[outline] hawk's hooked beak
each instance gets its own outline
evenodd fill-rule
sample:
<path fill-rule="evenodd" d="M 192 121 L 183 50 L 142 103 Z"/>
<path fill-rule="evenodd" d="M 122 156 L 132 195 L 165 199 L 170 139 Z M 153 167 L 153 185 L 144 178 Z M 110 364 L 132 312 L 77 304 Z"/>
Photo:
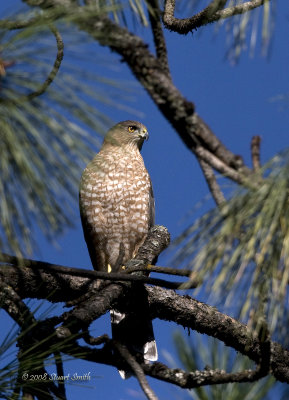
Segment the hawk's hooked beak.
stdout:
<path fill-rule="evenodd" d="M 144 140 L 148 140 L 149 136 L 148 131 L 146 129 L 142 129 L 139 134 L 139 137 Z"/>

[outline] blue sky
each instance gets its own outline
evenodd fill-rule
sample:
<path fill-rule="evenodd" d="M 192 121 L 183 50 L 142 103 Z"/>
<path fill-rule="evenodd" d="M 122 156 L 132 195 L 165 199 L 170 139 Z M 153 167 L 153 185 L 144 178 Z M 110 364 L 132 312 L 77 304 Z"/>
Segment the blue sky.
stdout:
<path fill-rule="evenodd" d="M 252 136 L 257 134 L 262 136 L 261 154 L 263 163 L 288 145 L 289 114 L 287 109 L 282 109 L 282 103 L 269 101 L 275 96 L 289 92 L 288 70 L 289 60 L 288 44 L 289 30 L 288 18 L 289 8 L 287 4 L 279 2 L 276 16 L 274 35 L 269 57 L 262 57 L 258 47 L 253 58 L 249 57 L 248 53 L 243 54 L 238 64 L 233 66 L 225 59 L 226 45 L 226 35 L 223 27 L 215 37 L 212 27 L 205 27 L 193 35 L 181 36 L 174 33 L 166 32 L 170 65 L 174 82 L 187 98 L 195 103 L 197 111 L 222 141 L 234 152 L 243 156 L 246 162 L 250 164 L 250 141 Z M 145 114 L 141 120 L 148 128 L 150 135 L 149 141 L 145 143 L 142 153 L 153 184 L 156 202 L 156 223 L 166 225 L 174 238 L 201 212 L 188 213 L 209 193 L 196 159 L 186 148 L 169 124 L 162 116 L 143 89 L 139 88 L 135 103 L 129 105 Z M 68 397 L 73 400 L 85 396 L 89 399 L 114 400 L 144 399 L 136 380 L 132 378 L 123 382 L 114 368 L 83 362 L 68 362 L 65 368 L 66 372 L 82 374 L 88 372 L 97 377 L 90 382 L 94 390 L 85 385 L 68 387 Z M 40 235 L 37 240 L 41 252 L 36 257 L 49 262 L 70 266 L 90 268 L 91 265 L 83 237 L 78 210 L 78 199 L 75 199 L 75 228 L 67 232 L 57 240 L 60 249 L 56 249 Z M 174 324 L 155 321 L 154 325 L 161 361 L 165 361 L 162 353 L 174 351 L 171 337 L 172 331 L 177 328 Z M 125 65 L 118 65 L 119 57 L 94 44 L 92 50 L 107 55 L 116 66 L 116 71 L 110 71 L 104 66 L 98 66 L 96 70 L 105 75 L 126 80 L 134 80 Z M 174 399 L 183 398 L 177 388 L 151 380 L 152 387 L 160 397 Z M 135 115 L 115 109 L 109 109 L 110 116 L 115 122 L 128 119 L 136 119 Z M 93 325 L 95 336 L 109 331 L 109 321 L 107 317 Z M 151 39 L 146 31 L 140 29 L 139 33 L 151 44 Z M 14 5 L 20 5 L 21 1 L 9 1 L 9 9 Z M 159 264 L 164 266 L 168 257 L 160 257 Z M 213 204 L 210 200 L 202 210 L 206 209 Z M 0 12 L 7 6 L 1 2 Z"/>

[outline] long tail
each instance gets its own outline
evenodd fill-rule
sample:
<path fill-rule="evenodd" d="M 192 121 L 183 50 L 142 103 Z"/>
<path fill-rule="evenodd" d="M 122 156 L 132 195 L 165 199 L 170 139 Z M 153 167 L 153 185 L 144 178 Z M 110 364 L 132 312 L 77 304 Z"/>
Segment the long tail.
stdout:
<path fill-rule="evenodd" d="M 133 353 L 137 352 L 143 354 L 144 360 L 151 361 L 155 361 L 158 359 L 158 355 L 156 343 L 153 330 L 152 321 L 143 315 L 133 313 L 131 314 L 124 314 L 112 309 L 110 312 L 111 316 L 112 337 L 120 343 L 124 345 Z M 127 379 L 132 375 L 131 371 L 125 370 L 118 370 L 123 379 Z"/>

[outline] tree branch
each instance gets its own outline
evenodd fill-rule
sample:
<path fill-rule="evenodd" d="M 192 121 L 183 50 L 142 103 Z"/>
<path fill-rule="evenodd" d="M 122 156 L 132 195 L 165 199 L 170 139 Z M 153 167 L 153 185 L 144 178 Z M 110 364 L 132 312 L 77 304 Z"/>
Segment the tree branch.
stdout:
<path fill-rule="evenodd" d="M 193 30 L 205 25 L 215 22 L 219 20 L 228 18 L 236 15 L 245 13 L 263 5 L 267 1 L 271 0 L 253 0 L 224 9 L 221 9 L 226 5 L 227 0 L 212 0 L 208 7 L 207 7 L 202 11 L 192 17 L 183 19 L 179 19 L 174 17 L 175 7 L 175 0 L 165 0 L 165 6 L 163 20 L 164 24 L 169 30 L 177 32 L 181 34 L 187 34 Z"/>
<path fill-rule="evenodd" d="M 49 24 L 49 27 L 51 31 L 55 37 L 57 46 L 57 53 L 55 61 L 53 67 L 45 81 L 38 90 L 32 92 L 25 96 L 28 100 L 30 100 L 43 94 L 51 83 L 52 83 L 56 76 L 60 68 L 63 57 L 64 46 L 62 38 L 60 34 L 56 28 L 51 24 Z"/>
<path fill-rule="evenodd" d="M 245 325 L 224 314 L 220 313 L 215 308 L 195 300 L 188 296 L 180 296 L 172 291 L 148 286 L 146 289 L 148 296 L 150 317 L 173 321 L 181 325 L 216 338 L 238 351 L 252 359 L 257 365 L 261 363 L 262 353 L 259 342 Z M 67 301 L 72 298 L 76 298 L 93 286 L 93 280 L 88 278 L 69 277 L 53 272 L 40 273 L 41 280 L 36 270 L 26 269 L 22 274 L 22 269 L 18 269 L 19 279 L 15 279 L 14 273 L 4 274 L 3 278 L 12 286 L 16 285 L 18 295 L 24 298 L 29 297 L 46 298 L 50 290 L 52 301 Z M 281 382 L 289 382 L 289 352 L 281 347 L 278 343 L 270 341 L 271 355 L 270 368 L 274 376 Z M 116 297 L 121 295 L 122 301 L 125 301 L 126 294 L 124 288 L 116 284 L 111 284 L 112 290 L 105 291 L 98 297 L 99 302 L 94 301 L 92 311 L 87 310 L 88 314 L 87 318 L 82 316 L 83 323 L 101 315 L 117 300 L 111 297 L 114 290 L 119 290 Z M 151 370 L 149 366 L 142 366 L 145 372 L 159 379 L 167 380 L 166 375 L 163 376 L 162 369 Z M 88 316 L 91 311 L 95 312 L 93 316 Z M 175 377 L 177 384 L 181 381 Z M 173 379 L 170 373 L 168 379 Z M 102 359 L 97 361 L 106 363 Z M 194 382 L 198 379 L 195 375 Z M 130 305 L 126 304 L 128 310 Z"/>
<path fill-rule="evenodd" d="M 260 169 L 261 164 L 260 163 L 260 151 L 261 137 L 257 135 L 258 136 L 253 136 L 252 140 L 251 141 L 251 153 L 253 168 L 254 172 L 258 172 Z"/>
<path fill-rule="evenodd" d="M 216 204 L 219 206 L 225 202 L 226 200 L 216 180 L 216 178 L 213 170 L 209 164 L 203 160 L 204 159 L 198 158 L 199 162 L 205 178 L 207 182 L 208 186 L 213 198 L 214 198 Z"/>
<path fill-rule="evenodd" d="M 132 262 L 129 267 L 124 270 L 124 273 L 129 273 L 137 271 L 152 272 L 160 273 L 179 276 L 189 277 L 192 275 L 192 271 L 189 269 L 182 269 L 166 267 L 162 267 L 149 264 L 145 266 L 143 265 L 138 265 L 136 264 L 132 265 Z"/>
<path fill-rule="evenodd" d="M 170 73 L 167 54 L 167 50 L 165 38 L 164 38 L 160 15 L 161 15 L 159 4 L 159 0 L 148 0 L 149 7 L 149 18 L 153 35 L 157 58 L 165 74 L 170 78 Z"/>
<path fill-rule="evenodd" d="M 140 367 L 142 368 L 146 375 L 165 382 L 170 383 L 185 389 L 191 389 L 207 385 L 223 384 L 235 382 L 238 383 L 253 382 L 261 378 L 257 371 L 247 370 L 234 373 L 228 373 L 223 370 L 218 370 L 206 369 L 202 371 L 196 370 L 198 371 L 187 372 L 179 368 L 175 369 L 170 368 L 164 364 L 157 362 L 147 364 L 139 360 Z M 113 366 L 119 369 L 125 368 L 125 363 L 119 360 L 110 350 L 109 346 L 106 346 L 102 349 L 93 349 L 82 346 L 76 344 L 74 348 L 72 347 L 67 351 L 65 350 L 66 353 L 77 358 L 84 359 L 88 361 Z"/>
<path fill-rule="evenodd" d="M 139 363 L 136 360 L 130 353 L 126 347 L 117 342 L 118 341 L 113 340 L 112 345 L 126 362 L 134 373 L 144 393 L 148 400 L 158 400 L 158 398 L 150 387 L 148 383 L 143 370 Z"/>
<path fill-rule="evenodd" d="M 63 58 L 64 45 L 60 34 L 56 28 L 52 24 L 48 24 L 49 28 L 55 37 L 57 46 L 57 52 L 55 61 L 52 69 L 46 79 L 40 87 L 36 90 L 27 94 L 12 100 L 10 99 L 1 99 L 0 102 L 7 103 L 17 103 L 28 100 L 31 100 L 43 94 L 54 80 L 60 68 Z"/>
<path fill-rule="evenodd" d="M 197 157 L 205 162 L 210 166 L 221 173 L 221 174 L 234 181 L 242 185 L 245 181 L 245 177 L 243 176 L 232 168 L 227 165 L 227 163 L 222 161 L 212 153 L 204 148 L 203 146 L 196 146 L 195 151 L 194 151 Z"/>
<path fill-rule="evenodd" d="M 256 339 L 247 326 L 228 316 L 217 311 L 215 308 L 193 299 L 188 296 L 180 296 L 170 290 L 164 290 L 160 288 L 146 287 L 150 306 L 150 315 L 154 318 L 158 318 L 173 321 L 183 326 L 219 339 L 226 345 L 247 356 L 254 361 L 257 365 L 261 364 L 262 356 L 262 352 L 260 346 L 260 341 Z M 270 367 L 275 378 L 282 382 L 289 382 L 289 351 L 285 350 L 278 343 L 270 342 L 271 352 L 271 362 Z"/>
<path fill-rule="evenodd" d="M 0 282 L 0 305 L 8 314 L 21 328 L 24 331 L 36 322 L 35 318 L 21 298 L 12 287 L 1 279 Z"/>

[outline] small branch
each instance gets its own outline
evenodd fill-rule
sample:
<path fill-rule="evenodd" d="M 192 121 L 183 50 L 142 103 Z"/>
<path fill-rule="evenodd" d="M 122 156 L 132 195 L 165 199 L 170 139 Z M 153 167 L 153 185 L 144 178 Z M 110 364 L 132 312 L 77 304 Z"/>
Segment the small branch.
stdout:
<path fill-rule="evenodd" d="M 1 281 L 0 282 L 0 305 L 20 327 L 22 331 L 29 329 L 36 321 L 33 315 L 30 310 L 15 291 L 12 287 Z"/>
<path fill-rule="evenodd" d="M 28 268 L 36 268 L 40 271 L 53 272 L 72 276 L 107 280 L 114 282 L 136 282 L 158 286 L 170 289 L 178 289 L 182 286 L 184 282 L 173 282 L 157 278 L 153 278 L 137 275 L 130 275 L 126 272 L 141 271 L 145 271 L 149 270 L 155 272 L 151 269 L 150 269 L 139 260 L 130 260 L 133 262 L 127 265 L 135 265 L 122 272 L 110 273 L 99 271 L 86 270 L 79 268 L 74 268 L 56 265 L 33 260 L 23 259 L 23 264 L 21 264 L 21 259 L 17 259 L 17 264 L 11 263 L 15 266 L 22 266 Z M 4 258 L 8 259 L 12 259 L 17 257 L 7 255 L 3 253 L 0 256 L 0 264 Z M 190 288 L 195 288 L 199 285 L 199 281 L 190 281 Z M 180 273 L 176 273 L 172 275 L 189 276 L 187 270 L 184 274 Z M 4 268 L 8 265 L 2 264 L 0 267 Z M 162 272 L 165 273 L 170 274 L 170 272 Z M 155 268 L 156 272 L 160 272 Z"/>
<path fill-rule="evenodd" d="M 31 100 L 43 94 L 54 80 L 60 68 L 63 57 L 64 45 L 60 34 L 56 28 L 53 25 L 49 24 L 49 28 L 54 35 L 56 40 L 57 46 L 57 53 L 55 61 L 53 67 L 48 76 L 44 82 L 39 89 L 28 94 L 12 100 L 8 99 L 2 99 L 1 102 L 6 103 L 17 103 L 28 100 Z"/>
<path fill-rule="evenodd" d="M 135 266 L 130 264 L 130 266 L 125 269 L 123 273 L 129 273 L 137 271 L 143 271 L 160 273 L 179 276 L 190 277 L 192 273 L 192 271 L 188 269 L 181 269 L 166 267 L 157 266 L 153 265 L 150 264 L 145 266 L 139 265 L 135 265 Z"/>
<path fill-rule="evenodd" d="M 261 137 L 257 135 L 258 136 L 253 136 L 251 142 L 251 151 L 252 163 L 254 172 L 258 172 L 260 169 L 260 151 Z"/>
<path fill-rule="evenodd" d="M 51 83 L 52 83 L 56 76 L 60 68 L 63 57 L 64 46 L 62 38 L 60 34 L 56 28 L 52 25 L 50 23 L 49 27 L 51 31 L 54 35 L 56 40 L 57 46 L 57 53 L 55 61 L 52 69 L 50 73 L 45 81 L 39 89 L 27 95 L 26 98 L 30 100 L 43 94 Z"/>
<path fill-rule="evenodd" d="M 201 146 L 197 145 L 194 151 L 199 160 L 203 160 L 207 164 L 218 171 L 223 175 L 227 177 L 240 184 L 244 184 L 244 177 L 237 171 L 230 167 L 218 158 L 212 153 L 207 150 Z"/>
<path fill-rule="evenodd" d="M 111 341 L 112 345 L 126 362 L 134 373 L 142 389 L 148 400 L 158 400 L 158 398 L 150 387 L 148 383 L 143 370 L 139 363 L 138 363 L 125 346 L 121 345 L 121 344 L 114 340 Z"/>
<path fill-rule="evenodd" d="M 170 73 L 167 54 L 167 50 L 165 38 L 164 38 L 160 15 L 161 15 L 159 7 L 159 0 L 148 0 L 149 8 L 149 18 L 152 30 L 157 58 L 165 74 L 170 78 Z"/>
<path fill-rule="evenodd" d="M 218 184 L 213 170 L 210 165 L 203 160 L 202 159 L 198 159 L 202 170 L 206 180 L 211 193 L 217 205 L 218 206 L 222 205 L 226 200 Z"/>
<path fill-rule="evenodd" d="M 106 343 L 108 343 L 110 340 L 107 334 L 104 334 L 100 336 L 96 337 L 94 337 L 88 334 L 88 332 L 84 332 L 82 336 L 82 337 L 87 344 L 92 345 L 98 345 Z"/>
<path fill-rule="evenodd" d="M 253 0 L 234 6 L 222 9 L 227 1 L 225 0 L 214 0 L 202 11 L 192 17 L 183 19 L 179 19 L 174 17 L 175 7 L 175 0 L 165 0 L 165 7 L 163 19 L 164 24 L 169 30 L 177 32 L 181 34 L 187 34 L 193 30 L 205 25 L 215 22 L 219 20 L 228 18 L 236 15 L 245 13 L 263 5 L 267 1 L 271 0 Z"/>

